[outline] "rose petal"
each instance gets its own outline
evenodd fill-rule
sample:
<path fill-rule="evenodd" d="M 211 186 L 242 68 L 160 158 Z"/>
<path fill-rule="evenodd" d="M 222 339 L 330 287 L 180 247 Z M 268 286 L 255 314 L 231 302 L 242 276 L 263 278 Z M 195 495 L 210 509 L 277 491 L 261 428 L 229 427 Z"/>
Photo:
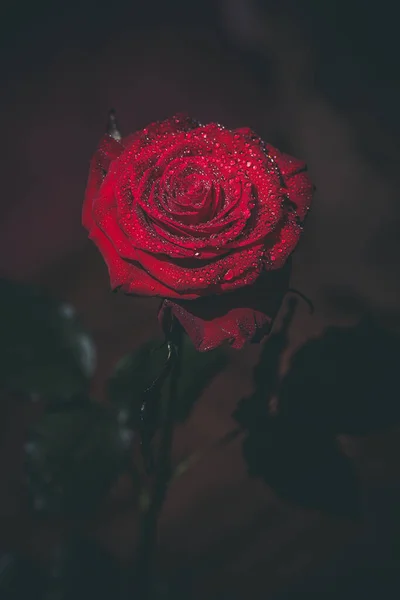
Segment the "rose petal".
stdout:
<path fill-rule="evenodd" d="M 287 190 L 288 199 L 295 205 L 295 210 L 298 217 L 303 220 L 308 212 L 311 203 L 314 187 L 308 174 L 307 170 L 307 166 L 305 162 L 282 152 L 270 144 L 264 144 L 257 134 L 249 128 L 245 127 L 236 130 L 236 132 L 248 138 L 254 144 L 256 144 L 263 148 L 266 153 L 276 164 L 278 170 L 282 178 L 282 182 Z"/>
<path fill-rule="evenodd" d="M 268 154 L 274 158 L 277 162 L 280 170 L 285 180 L 285 181 L 298 173 L 306 170 L 307 168 L 305 162 L 280 151 L 276 148 L 269 144 L 265 144 Z"/>
<path fill-rule="evenodd" d="M 308 174 L 306 163 L 282 152 L 267 143 L 266 145 L 268 152 L 276 162 L 279 169 L 283 177 L 289 200 L 295 205 L 295 211 L 298 217 L 303 221 L 310 207 L 314 187 Z"/>
<path fill-rule="evenodd" d="M 190 302 L 165 300 L 160 310 L 159 320 L 163 328 L 173 315 L 178 320 L 191 339 L 196 349 L 200 351 L 209 351 L 227 342 L 235 349 L 240 349 L 248 342 L 259 342 L 269 333 L 288 287 L 290 275 L 290 265 L 288 262 L 285 269 L 272 273 L 264 273 L 253 286 L 223 295 L 199 299 Z"/>
<path fill-rule="evenodd" d="M 307 172 L 303 171 L 296 174 L 286 181 L 287 192 L 289 200 L 296 205 L 295 211 L 298 217 L 303 221 L 307 214 L 310 208 L 314 186 Z"/>
<path fill-rule="evenodd" d="M 143 139 L 152 140 L 161 136 L 166 136 L 175 133 L 183 132 L 198 128 L 200 126 L 199 122 L 185 113 L 179 113 L 162 121 L 156 121 L 150 124 L 144 129 L 124 139 L 130 144 L 139 139 Z"/>
<path fill-rule="evenodd" d="M 248 249 L 242 249 L 228 254 L 216 260 L 201 266 L 195 261 L 178 264 L 176 260 L 172 262 L 166 257 L 145 252 L 139 249 L 135 249 L 135 258 L 150 275 L 169 286 L 174 291 L 183 298 L 203 296 L 205 289 L 210 294 L 210 287 L 216 293 L 234 290 L 254 283 L 262 269 L 263 247 L 259 245 Z"/>
<path fill-rule="evenodd" d="M 175 137 L 199 127 L 199 123 L 195 120 L 184 114 L 180 114 L 162 121 L 155 122 L 149 125 L 144 129 L 123 139 L 123 144 L 128 150 L 125 158 L 127 164 L 133 160 L 134 165 L 132 165 L 137 174 L 146 170 L 148 163 L 155 159 L 159 159 L 163 154 L 162 150 L 170 147 L 172 141 L 175 142 Z"/>
<path fill-rule="evenodd" d="M 108 267 L 111 285 L 112 289 L 120 288 L 126 293 L 144 296 L 156 296 L 165 297 L 171 295 L 171 291 L 159 282 L 153 278 L 138 265 L 121 259 L 118 254 L 113 245 L 104 233 L 99 228 L 94 227 L 91 232 L 89 237 L 96 244 L 103 256 Z"/>
<path fill-rule="evenodd" d="M 109 135 L 105 135 L 100 142 L 99 146 L 91 162 L 88 180 L 86 188 L 82 214 L 82 224 L 89 230 L 93 223 L 92 209 L 94 200 L 103 182 L 105 176 L 109 169 L 111 162 L 120 156 L 124 150 L 123 144 L 114 139 Z"/>
<path fill-rule="evenodd" d="M 286 221 L 282 221 L 282 226 L 276 231 L 274 236 L 269 242 L 269 247 L 265 249 L 264 262 L 266 270 L 274 270 L 282 268 L 289 257 L 295 248 L 298 242 L 302 232 L 302 226 L 297 223 L 294 215 L 289 214 Z"/>

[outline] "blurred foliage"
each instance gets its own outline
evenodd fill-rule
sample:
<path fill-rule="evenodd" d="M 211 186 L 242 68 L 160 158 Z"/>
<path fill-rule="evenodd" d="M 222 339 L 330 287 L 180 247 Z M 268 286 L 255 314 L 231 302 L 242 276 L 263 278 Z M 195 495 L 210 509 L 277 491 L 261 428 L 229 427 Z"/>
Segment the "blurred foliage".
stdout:
<path fill-rule="evenodd" d="M 132 470 L 130 463 L 130 449 L 133 433 L 120 423 L 116 411 L 89 399 L 89 389 L 95 366 L 95 348 L 89 336 L 81 327 L 72 307 L 48 297 L 41 291 L 31 286 L 2 279 L 0 283 L 0 390 L 6 407 L 15 398 L 38 398 L 43 401 L 43 412 L 29 429 L 25 445 L 25 465 L 29 493 L 34 510 L 67 515 L 89 514 L 108 493 L 112 484 L 123 470 Z"/>
<path fill-rule="evenodd" d="M 25 460 L 30 496 L 35 510 L 48 513 L 61 513 L 67 515 L 90 514 L 108 493 L 111 486 L 122 472 L 129 470 L 129 451 L 132 433 L 120 427 L 114 412 L 96 403 L 82 399 L 81 406 L 71 406 L 61 411 L 46 411 L 32 428 L 25 446 Z"/>
<path fill-rule="evenodd" d="M 78 394 L 87 392 L 90 378 L 95 368 L 95 351 L 93 343 L 88 335 L 81 327 L 73 309 L 68 305 L 60 303 L 46 296 L 40 291 L 27 285 L 2 279 L 0 285 L 0 389 L 30 395 L 38 395 L 44 397 L 51 397 L 53 402 L 57 400 L 64 400 Z"/>
<path fill-rule="evenodd" d="M 296 422 L 277 416 L 260 420 L 257 425 L 251 428 L 243 444 L 243 454 L 250 475 L 262 478 L 271 489 L 282 498 L 293 504 L 309 509 L 315 509 L 339 516 L 358 517 L 360 509 L 360 499 L 358 483 L 354 469 L 349 459 L 342 452 L 336 439 L 323 430 L 300 428 Z"/>
<path fill-rule="evenodd" d="M 21 600 L 25 599 L 34 600 L 45 600 L 45 596 L 46 576 L 44 570 L 40 568 L 31 561 L 12 553 L 5 553 L 0 556 L 0 596 L 1 600 Z"/>
<path fill-rule="evenodd" d="M 339 432 L 332 429 L 332 423 L 324 417 L 325 402 L 332 397 L 330 393 L 331 379 L 320 376 L 321 366 L 319 361 L 325 356 L 324 339 L 320 342 L 311 341 L 304 346 L 293 359 L 293 363 L 302 367 L 295 370 L 296 380 L 292 382 L 292 370 L 281 380 L 279 376 L 280 361 L 289 341 L 289 330 L 297 303 L 291 300 L 281 328 L 275 331 L 264 346 L 254 373 L 254 393 L 240 402 L 234 416 L 245 432 L 243 454 L 250 476 L 261 477 L 272 490 L 285 500 L 308 509 L 316 509 L 343 516 L 358 517 L 360 509 L 360 500 L 358 482 L 351 462 L 341 451 L 336 436 Z M 311 384 L 323 383 L 322 387 L 317 385 L 318 393 L 314 396 L 314 412 L 308 400 L 311 390 L 305 394 L 299 382 L 303 376 Z M 335 387 L 336 400 L 343 406 L 339 399 L 346 391 L 346 380 L 342 380 Z M 349 359 L 344 348 L 334 346 L 336 352 L 342 353 L 344 363 Z M 303 360 L 304 355 L 310 359 L 306 367 Z M 273 400 L 278 406 L 271 410 Z M 349 341 L 344 335 L 343 341 L 346 345 Z M 340 356 L 336 356 L 336 360 L 340 361 Z M 335 359 L 331 357 L 334 366 Z"/>
<path fill-rule="evenodd" d="M 168 388 L 169 371 L 167 366 L 168 348 L 161 340 L 154 340 L 141 346 L 134 352 L 126 356 L 117 364 L 108 384 L 108 394 L 111 401 L 119 410 L 128 410 L 133 427 L 140 426 L 141 408 L 144 397 L 151 398 L 152 403 L 157 404 L 167 392 Z M 197 352 L 189 338 L 184 335 L 182 347 L 181 368 L 178 387 L 178 395 L 175 401 L 175 420 L 181 423 L 188 418 L 197 400 L 215 377 L 226 367 L 228 360 L 226 351 L 222 347 L 206 353 Z M 133 390 L 139 392 L 134 395 Z"/>
<path fill-rule="evenodd" d="M 97 544 L 90 540 L 78 536 L 70 539 L 54 549 L 52 557 L 46 569 L 36 563 L 21 556 L 11 553 L 0 556 L 0 600 L 87 600 L 91 598 L 98 600 L 109 600 L 113 599 L 124 600 L 123 589 L 124 581 L 126 577 L 114 558 Z"/>
<path fill-rule="evenodd" d="M 44 410 L 29 429 L 25 445 L 25 468 L 32 507 L 38 512 L 68 516 L 87 515 L 99 505 L 122 472 L 129 472 L 137 484 L 137 472 L 132 462 L 132 443 L 137 433 L 148 446 L 160 424 L 163 401 L 168 393 L 170 369 L 167 345 L 160 340 L 148 341 L 119 362 L 107 384 L 109 403 L 103 406 L 90 398 L 89 387 L 95 364 L 95 348 L 89 336 L 82 330 L 73 308 L 46 296 L 42 291 L 30 286 L 0 279 L 0 359 L 1 363 L 0 390 L 11 397 L 37 397 L 43 400 Z M 225 367 L 227 360 L 226 352 L 221 349 L 208 353 L 198 353 L 185 335 L 183 343 L 178 394 L 174 402 L 174 419 L 180 423 L 188 417 L 196 401 L 215 376 Z"/>
<path fill-rule="evenodd" d="M 274 330 L 262 348 L 258 363 L 255 367 L 253 372 L 254 390 L 250 396 L 243 399 L 239 402 L 234 417 L 239 424 L 246 429 L 252 429 L 259 421 L 270 417 L 270 402 L 279 389 L 279 373 L 281 358 L 289 343 L 289 331 L 298 303 L 297 299 L 291 298 L 288 303 L 288 307 L 281 326 L 279 330 Z"/>
<path fill-rule="evenodd" d="M 122 599 L 121 593 L 123 582 L 123 573 L 115 558 L 93 541 L 83 537 L 77 536 L 68 540 L 54 553 L 46 588 L 45 600 L 86 600 L 93 598 L 100 600 Z"/>
<path fill-rule="evenodd" d="M 321 337 L 309 341 L 296 352 L 291 361 L 290 369 L 280 385 L 279 396 L 280 414 L 296 422 L 299 427 L 317 427 L 333 434 L 365 435 L 397 424 L 400 418 L 399 385 L 397 371 L 400 360 L 400 337 L 396 333 L 386 330 L 370 318 L 364 318 L 354 327 L 329 327 Z"/>
<path fill-rule="evenodd" d="M 6 417 L 12 402 L 20 398 L 41 400 L 39 414 L 28 429 L 24 447 L 24 463 L 28 495 L 34 512 L 73 520 L 74 525 L 68 531 L 67 538 L 53 554 L 51 564 L 43 568 L 23 557 L 8 553 L 0 555 L 0 598 L 6 600 L 25 598 L 45 600 L 66 600 L 92 597 L 108 599 L 112 597 L 123 598 L 124 579 L 114 560 L 96 544 L 81 538 L 79 533 L 81 520 L 90 517 L 106 498 L 121 473 L 129 473 L 138 492 L 138 475 L 132 460 L 132 443 L 135 433 L 128 425 L 121 411 L 111 404 L 103 405 L 90 398 L 89 389 L 95 365 L 95 349 L 91 340 L 81 327 L 72 307 L 47 297 L 43 292 L 27 285 L 0 279 L 0 393 Z M 132 364 L 139 371 L 133 379 L 126 378 L 117 384 L 120 396 L 133 398 L 142 396 L 142 388 L 129 387 L 146 383 L 143 377 L 146 371 L 162 372 L 162 365 L 157 362 L 157 354 L 149 356 L 145 347 L 142 354 L 145 363 Z M 155 357 L 155 365 L 146 364 Z"/>
<path fill-rule="evenodd" d="M 108 384 L 108 396 L 118 412 L 120 422 L 132 429 L 140 432 L 143 456 L 147 469 L 153 466 L 151 443 L 159 425 L 163 406 L 169 392 L 170 372 L 171 365 L 168 359 L 168 347 L 158 339 L 144 344 L 131 354 L 126 356 L 117 364 Z M 183 422 L 189 417 L 194 406 L 210 383 L 227 365 L 228 359 L 226 351 L 221 347 L 206 353 L 198 353 L 187 336 L 182 336 L 181 362 L 177 396 L 174 400 L 173 417 L 176 422 Z"/>
<path fill-rule="evenodd" d="M 118 412 L 120 422 L 125 424 L 133 430 L 140 431 L 143 426 L 143 419 L 145 419 L 148 435 L 152 437 L 156 429 L 162 391 L 170 370 L 167 364 L 168 350 L 166 345 L 159 340 L 153 340 L 143 344 L 135 351 L 123 357 L 117 364 L 107 384 L 108 397 L 112 404 Z"/>

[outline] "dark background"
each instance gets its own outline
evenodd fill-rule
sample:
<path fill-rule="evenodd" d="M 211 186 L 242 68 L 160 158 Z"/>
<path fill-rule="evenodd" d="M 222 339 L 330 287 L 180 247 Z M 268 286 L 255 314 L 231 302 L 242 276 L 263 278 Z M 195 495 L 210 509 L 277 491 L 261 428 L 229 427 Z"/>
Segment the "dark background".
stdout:
<path fill-rule="evenodd" d="M 123 134 L 184 110 L 203 121 L 218 121 L 232 127 L 248 125 L 273 144 L 306 160 L 318 191 L 305 233 L 294 259 L 292 285 L 314 300 L 317 312 L 311 317 L 300 303 L 291 326 L 290 347 L 281 364 L 287 369 L 289 354 L 331 326 L 354 327 L 363 316 L 375 324 L 360 341 L 332 342 L 328 354 L 317 351 L 299 371 L 295 397 L 296 415 L 304 410 L 324 416 L 326 388 L 319 397 L 312 386 L 328 372 L 336 393 L 325 414 L 338 405 L 344 420 L 351 414 L 352 427 L 337 426 L 338 444 L 355 467 L 362 500 L 358 521 L 330 510 L 302 506 L 295 495 L 282 499 L 275 489 L 247 476 L 239 441 L 201 464 L 176 484 L 168 499 L 162 523 L 161 544 L 169 570 L 178 572 L 182 565 L 198 598 L 280 598 L 313 594 L 340 598 L 356 594 L 398 597 L 398 571 L 400 476 L 398 462 L 400 448 L 397 424 L 398 384 L 395 374 L 400 330 L 399 239 L 399 115 L 400 95 L 397 22 L 389 2 L 273 1 L 133 2 L 38 2 L 12 5 L 2 11 L 1 26 L 1 74 L 2 181 L 0 203 L 0 274 L 41 284 L 55 294 L 74 303 L 99 346 L 99 367 L 94 389 L 101 397 L 103 381 L 120 355 L 143 342 L 157 330 L 155 311 L 158 303 L 110 295 L 105 264 L 80 225 L 80 214 L 89 161 L 104 128 L 108 108 L 115 106 Z M 232 355 L 232 365 L 210 389 L 188 423 L 177 432 L 175 454 L 179 458 L 218 437 L 234 426 L 230 416 L 235 404 L 251 388 L 251 369 L 260 350 L 252 347 Z M 23 521 L 12 453 L 20 442 L 20 418 L 15 415 L 15 427 L 3 441 L 0 516 L 3 550 L 15 545 L 45 561 L 55 542 L 56 532 Z M 93 536 L 119 560 L 127 560 L 134 544 L 135 512 L 93 525 Z M 333 497 L 336 493 L 328 467 L 318 475 Z M 297 452 L 296 440 L 288 435 L 284 452 Z M 299 479 L 297 489 L 315 484 Z M 339 360 L 346 361 L 346 370 L 336 366 Z"/>

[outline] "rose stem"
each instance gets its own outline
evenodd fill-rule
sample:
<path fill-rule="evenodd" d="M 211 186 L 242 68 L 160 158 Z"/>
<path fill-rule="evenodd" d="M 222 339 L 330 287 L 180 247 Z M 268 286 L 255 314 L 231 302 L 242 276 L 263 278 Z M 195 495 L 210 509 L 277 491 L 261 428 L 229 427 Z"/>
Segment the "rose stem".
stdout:
<path fill-rule="evenodd" d="M 157 558 L 158 524 L 159 516 L 163 506 L 171 476 L 171 453 L 173 436 L 175 400 L 177 396 L 182 354 L 182 330 L 180 324 L 174 320 L 168 342 L 168 346 L 172 362 L 169 391 L 164 402 L 161 420 L 161 436 L 155 468 L 155 480 L 148 507 L 144 515 L 139 539 L 137 569 L 136 573 L 137 579 L 136 583 L 140 594 L 140 600 L 150 600 L 154 591 L 155 573 Z"/>

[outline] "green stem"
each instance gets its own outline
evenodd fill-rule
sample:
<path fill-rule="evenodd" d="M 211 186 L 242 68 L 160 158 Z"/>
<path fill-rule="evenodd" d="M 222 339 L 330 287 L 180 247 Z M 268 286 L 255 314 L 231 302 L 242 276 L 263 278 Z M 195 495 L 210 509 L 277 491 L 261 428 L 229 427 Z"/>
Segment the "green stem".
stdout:
<path fill-rule="evenodd" d="M 161 428 L 161 436 L 155 468 L 155 481 L 148 506 L 143 518 L 139 541 L 136 579 L 140 600 L 150 600 L 154 593 L 157 558 L 158 524 L 159 517 L 163 506 L 171 476 L 171 453 L 173 436 L 175 400 L 177 396 L 179 379 L 181 367 L 182 341 L 182 332 L 178 326 L 174 332 L 173 341 L 168 342 L 169 351 L 171 355 L 169 359 L 173 361 L 170 377 L 170 386 L 163 409 Z"/>

